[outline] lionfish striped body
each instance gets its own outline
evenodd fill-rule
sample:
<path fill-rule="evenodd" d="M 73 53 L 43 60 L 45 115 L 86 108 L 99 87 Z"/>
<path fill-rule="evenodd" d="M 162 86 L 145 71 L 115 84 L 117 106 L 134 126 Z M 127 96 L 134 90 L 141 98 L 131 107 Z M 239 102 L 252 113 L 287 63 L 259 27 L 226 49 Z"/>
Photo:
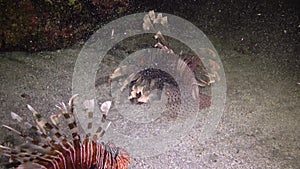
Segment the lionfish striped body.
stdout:
<path fill-rule="evenodd" d="M 38 134 L 39 138 L 36 139 L 26 134 L 8 126 L 4 125 L 2 126 L 16 133 L 27 141 L 25 144 L 12 148 L 0 145 L 0 154 L 10 157 L 12 161 L 18 161 L 22 163 L 17 169 L 33 169 L 37 168 L 58 169 L 127 169 L 130 162 L 129 154 L 123 149 L 110 144 L 106 144 L 98 142 L 105 132 L 106 129 L 99 128 L 96 133 L 91 136 L 91 134 L 87 134 L 83 140 L 81 138 L 75 117 L 74 108 L 74 101 L 75 95 L 70 99 L 68 107 L 63 103 L 56 105 L 60 110 L 60 113 L 51 116 L 51 122 L 49 122 L 45 119 L 36 111 L 32 107 L 28 105 L 28 108 L 32 111 L 37 125 L 32 125 L 21 117 L 13 112 L 11 114 L 13 119 L 18 121 L 19 123 L 23 123 L 27 128 Z M 106 114 L 109 110 L 111 102 L 106 102 L 101 105 L 101 110 L 104 111 L 103 118 L 105 118 Z M 60 127 L 60 123 L 63 123 L 67 125 L 67 129 Z"/>

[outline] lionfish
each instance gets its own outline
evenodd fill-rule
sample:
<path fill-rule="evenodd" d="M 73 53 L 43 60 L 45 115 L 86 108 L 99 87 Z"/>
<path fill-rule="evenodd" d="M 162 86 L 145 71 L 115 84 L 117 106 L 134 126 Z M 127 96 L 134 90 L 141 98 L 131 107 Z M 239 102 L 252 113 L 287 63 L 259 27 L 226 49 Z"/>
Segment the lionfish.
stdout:
<path fill-rule="evenodd" d="M 151 68 L 145 69 L 135 74 L 133 67 L 136 67 L 136 65 L 124 65 L 114 70 L 114 71 L 110 77 L 111 81 L 117 78 L 128 75 L 120 88 L 122 93 L 128 86 L 129 88 L 129 94 L 128 98 L 132 103 L 136 103 L 141 104 L 151 101 L 151 98 L 160 98 L 163 89 L 167 89 L 169 88 L 164 88 L 164 84 L 168 84 L 168 86 L 171 86 L 170 90 L 166 90 L 166 93 L 170 93 L 168 98 L 172 103 L 176 98 L 180 96 L 180 91 L 176 86 L 177 84 L 168 73 L 163 72 L 163 71 Z M 219 64 L 211 59 L 216 56 L 213 50 L 207 48 L 203 48 L 203 53 L 207 51 L 207 55 L 211 56 L 208 61 L 210 66 L 207 71 L 207 69 L 202 62 L 199 57 L 192 55 L 179 55 L 174 52 L 169 45 L 165 38 L 159 30 L 154 37 L 158 42 L 153 47 L 160 49 L 167 54 L 173 55 L 179 58 L 177 62 L 177 73 L 182 77 L 184 77 L 184 73 L 188 68 L 195 74 L 197 73 L 198 78 L 194 77 L 187 80 L 191 82 L 192 90 L 192 97 L 196 100 L 200 97 L 200 108 L 202 109 L 210 107 L 211 103 L 211 96 L 204 94 L 199 91 L 199 86 L 204 87 L 209 86 L 217 81 L 221 81 L 218 72 L 220 68 Z M 153 11 L 149 11 L 149 15 L 153 16 Z M 153 91 L 158 91 L 157 94 L 151 92 Z M 145 61 L 141 62 L 136 63 L 138 64 L 146 62 Z"/>
<path fill-rule="evenodd" d="M 110 122 L 105 129 L 99 128 L 95 134 L 87 134 L 82 140 L 79 130 L 78 124 L 76 120 L 76 114 L 74 110 L 74 99 L 77 95 L 73 95 L 69 101 L 68 107 L 63 102 L 56 105 L 60 111 L 59 113 L 51 116 L 49 121 L 44 118 L 35 110 L 29 105 L 27 105 L 28 109 L 32 112 L 37 125 L 31 124 L 15 113 L 11 113 L 12 118 L 22 124 L 28 129 L 36 133 L 38 138 L 31 137 L 31 136 L 6 125 L 1 125 L 5 128 L 16 133 L 21 137 L 27 141 L 23 144 L 12 148 L 8 146 L 0 145 L 0 154 L 10 157 L 12 161 L 22 163 L 16 168 L 19 169 L 80 169 L 127 169 L 130 162 L 129 153 L 123 149 L 110 144 L 106 144 L 98 142 L 105 132 L 110 124 Z M 101 104 L 101 112 L 103 110 L 102 119 L 106 119 L 106 115 L 110 108 L 112 102 L 108 101 Z M 66 124 L 67 128 L 60 127 L 60 123 Z"/>

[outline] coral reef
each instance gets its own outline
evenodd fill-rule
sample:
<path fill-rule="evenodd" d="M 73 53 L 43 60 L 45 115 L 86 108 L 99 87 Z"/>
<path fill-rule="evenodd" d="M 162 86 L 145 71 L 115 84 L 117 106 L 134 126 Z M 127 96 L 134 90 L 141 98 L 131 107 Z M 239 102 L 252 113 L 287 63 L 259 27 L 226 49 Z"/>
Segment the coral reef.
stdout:
<path fill-rule="evenodd" d="M 80 39 L 88 38 L 87 35 L 91 34 L 99 22 L 104 22 L 113 14 L 120 14 L 128 9 L 128 0 L 118 0 L 114 1 L 100 0 L 87 1 L 81 0 L 71 0 L 67 1 L 53 0 L 38 1 L 26 0 L 17 0 L 12 2 L 8 1 L 3 1 L 1 5 L 1 21 L 2 25 L 0 29 L 0 51 L 22 50 L 29 51 L 52 50 L 66 47 L 72 45 Z"/>

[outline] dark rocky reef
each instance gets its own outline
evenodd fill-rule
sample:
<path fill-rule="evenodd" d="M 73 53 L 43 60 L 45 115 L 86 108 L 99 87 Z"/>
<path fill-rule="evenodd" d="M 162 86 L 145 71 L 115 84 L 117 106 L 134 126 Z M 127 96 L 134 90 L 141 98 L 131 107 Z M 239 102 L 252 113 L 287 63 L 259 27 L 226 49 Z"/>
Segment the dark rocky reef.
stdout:
<path fill-rule="evenodd" d="M 108 22 L 110 18 L 115 17 L 125 12 L 129 8 L 128 0 L 113 0 L 115 1 L 107 0 L 45 0 L 39 1 L 27 0 L 1 1 L 0 20 L 1 20 L 0 35 L 0 51 L 13 51 L 17 50 L 26 51 L 30 51 L 53 50 L 67 47 L 75 43 L 81 39 L 85 39 L 96 29 L 98 24 Z"/>

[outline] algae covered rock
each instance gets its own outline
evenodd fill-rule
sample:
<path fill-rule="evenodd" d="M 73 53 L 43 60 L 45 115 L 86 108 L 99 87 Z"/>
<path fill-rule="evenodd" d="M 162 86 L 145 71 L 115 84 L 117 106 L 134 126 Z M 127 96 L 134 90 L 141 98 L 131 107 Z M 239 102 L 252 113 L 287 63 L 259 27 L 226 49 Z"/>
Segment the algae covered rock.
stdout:
<path fill-rule="evenodd" d="M 119 14 L 126 11 L 128 8 L 128 0 L 116 0 L 112 1 L 104 0 L 94 0 L 90 1 L 78 0 L 44 0 L 40 1 L 24 0 L 7 1 L 1 0 L 1 13 L 0 21 L 1 19 L 0 36 L 0 51 L 7 51 L 20 50 L 29 51 L 52 50 L 67 47 L 77 42 L 78 40 L 88 38 L 88 35 L 92 33 L 98 23 L 109 19 L 112 14 Z"/>

